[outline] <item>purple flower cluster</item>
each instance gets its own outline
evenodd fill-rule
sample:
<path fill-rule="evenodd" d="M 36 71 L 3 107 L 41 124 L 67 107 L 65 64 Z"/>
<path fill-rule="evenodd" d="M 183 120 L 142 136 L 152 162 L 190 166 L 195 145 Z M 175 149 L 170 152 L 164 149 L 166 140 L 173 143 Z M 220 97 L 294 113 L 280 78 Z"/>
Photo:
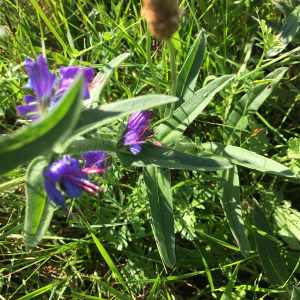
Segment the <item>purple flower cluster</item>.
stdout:
<path fill-rule="evenodd" d="M 110 165 L 110 161 L 105 158 L 109 158 L 109 154 L 104 151 L 91 151 L 89 152 L 83 153 L 81 157 L 84 159 L 86 159 L 85 164 L 84 163 L 85 168 L 96 168 L 100 169 L 108 167 Z"/>
<path fill-rule="evenodd" d="M 129 146 L 130 151 L 136 156 L 141 150 L 141 144 L 149 144 L 144 140 L 154 136 L 155 135 L 150 133 L 147 129 L 153 119 L 151 119 L 151 112 L 147 110 L 141 111 L 132 114 L 129 120 L 125 130 L 125 136 L 120 145 Z M 156 145 L 161 146 L 161 142 L 156 142 L 154 143 L 150 143 Z"/>
<path fill-rule="evenodd" d="M 25 66 L 29 75 L 29 80 L 25 87 L 34 91 L 35 96 L 29 95 L 24 96 L 24 101 L 28 104 L 18 106 L 17 111 L 20 115 L 25 116 L 29 119 L 33 120 L 37 119 L 48 109 L 52 108 L 62 96 L 67 89 L 73 82 L 76 76 L 79 72 L 82 72 L 84 77 L 83 98 L 84 100 L 89 98 L 88 84 L 91 83 L 94 77 L 94 70 L 91 68 L 82 69 L 74 66 L 68 67 L 61 67 L 60 72 L 61 77 L 58 85 L 56 75 L 49 72 L 48 68 L 48 64 L 45 58 L 40 55 L 35 63 L 30 57 L 25 60 Z"/>
<path fill-rule="evenodd" d="M 89 181 L 88 174 L 103 172 L 108 170 L 104 168 L 100 168 L 95 169 L 87 168 L 82 169 L 82 168 L 79 162 L 76 158 L 70 158 L 66 156 L 58 161 L 50 165 L 48 169 L 44 173 L 44 186 L 47 193 L 49 197 L 55 204 L 60 206 L 65 207 L 66 198 L 61 192 L 58 188 L 58 185 L 62 191 L 64 191 L 69 198 L 73 198 L 80 197 L 83 189 L 96 195 L 97 195 L 96 190 L 104 191 L 103 189 L 94 184 Z"/>

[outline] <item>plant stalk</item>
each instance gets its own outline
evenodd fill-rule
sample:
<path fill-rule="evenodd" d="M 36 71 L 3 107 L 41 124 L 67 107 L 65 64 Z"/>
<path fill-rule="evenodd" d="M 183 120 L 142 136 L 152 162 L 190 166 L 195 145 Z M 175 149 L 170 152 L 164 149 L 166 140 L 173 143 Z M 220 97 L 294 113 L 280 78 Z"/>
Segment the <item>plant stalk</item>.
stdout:
<path fill-rule="evenodd" d="M 169 41 L 166 41 L 169 52 L 170 57 L 171 73 L 172 79 L 172 83 L 171 96 L 175 96 L 176 95 L 177 81 L 177 70 L 176 63 L 175 50 L 171 40 L 167 40 Z M 153 125 L 156 126 L 169 119 L 173 116 L 173 114 L 175 107 L 175 103 L 176 102 L 172 103 L 171 104 L 170 112 L 168 116 L 160 120 Z"/>
<path fill-rule="evenodd" d="M 154 80 L 156 90 L 157 94 L 161 94 L 160 86 L 158 80 L 155 70 L 152 60 L 151 53 L 151 35 L 149 29 L 147 29 L 146 46 L 146 53 L 148 62 L 152 76 Z M 159 112 L 160 118 L 163 118 L 163 107 L 161 106 L 159 106 Z"/>

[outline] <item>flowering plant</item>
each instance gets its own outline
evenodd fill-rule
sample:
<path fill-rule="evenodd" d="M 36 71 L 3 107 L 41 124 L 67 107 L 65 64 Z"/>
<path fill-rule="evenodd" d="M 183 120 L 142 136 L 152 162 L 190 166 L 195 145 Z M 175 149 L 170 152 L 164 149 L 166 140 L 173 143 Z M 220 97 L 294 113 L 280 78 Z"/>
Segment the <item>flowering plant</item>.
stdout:
<path fill-rule="evenodd" d="M 89 98 L 88 84 L 94 79 L 94 70 L 91 68 L 81 69 L 73 66 L 69 67 L 61 67 L 60 72 L 61 78 L 58 85 L 56 75 L 48 71 L 48 64 L 46 60 L 43 56 L 39 55 L 36 63 L 28 57 L 25 61 L 25 66 L 29 75 L 29 80 L 25 87 L 34 91 L 36 97 L 29 95 L 24 96 L 24 100 L 27 104 L 18 106 L 17 111 L 20 115 L 28 117 L 28 119 L 34 120 L 38 118 L 49 109 L 53 108 L 71 84 L 73 83 L 76 76 L 79 72 L 83 72 L 84 82 L 82 90 L 83 96 L 83 101 Z"/>
<path fill-rule="evenodd" d="M 30 58 L 26 58 L 25 66 L 30 78 L 25 87 L 30 94 L 24 97 L 25 105 L 19 105 L 16 110 L 20 115 L 34 121 L 6 137 L 0 137 L 0 172 L 4 174 L 21 165 L 30 162 L 26 177 L 26 192 L 27 202 L 24 243 L 32 248 L 41 241 L 50 224 L 55 204 L 68 211 L 69 207 L 69 199 L 75 203 L 75 199 L 90 194 L 100 198 L 105 193 L 111 173 L 122 174 L 122 168 L 143 167 L 143 180 L 149 202 L 155 238 L 162 259 L 168 267 L 173 267 L 176 261 L 175 244 L 174 219 L 170 169 L 178 169 L 198 172 L 217 171 L 219 192 L 230 227 L 243 255 L 248 258 L 250 248 L 247 238 L 243 220 L 235 214 L 231 214 L 232 210 L 240 211 L 240 203 L 230 201 L 238 189 L 237 165 L 285 177 L 293 180 L 297 177 L 287 167 L 255 153 L 234 145 L 241 137 L 241 132 L 234 128 L 246 129 L 248 118 L 242 119 L 240 111 L 248 110 L 249 116 L 257 106 L 239 109 L 249 100 L 242 98 L 230 115 L 224 128 L 224 144 L 211 142 L 200 144 L 197 138 L 191 139 L 183 134 L 214 98 L 217 93 L 225 90 L 226 86 L 233 84 L 236 76 L 232 74 L 219 77 L 194 93 L 193 92 L 203 59 L 203 54 L 187 56 L 187 66 L 193 65 L 193 71 L 184 68 L 179 72 L 178 79 L 172 42 L 168 41 L 172 73 L 172 84 L 171 95 L 150 94 L 111 103 L 100 103 L 100 96 L 114 69 L 130 56 L 126 53 L 118 56 L 94 77 L 94 70 L 90 67 L 84 69 L 76 66 L 60 67 L 60 77 L 50 71 L 45 57 L 39 55 L 36 62 Z M 262 85 L 255 87 L 251 92 L 254 98 L 259 94 L 266 98 L 274 89 L 288 68 L 279 68 L 266 76 Z M 206 33 L 202 29 L 191 50 L 196 51 L 206 45 Z M 153 73 L 156 89 L 161 90 Z M 101 177 L 88 178 L 93 174 L 101 174 Z"/>

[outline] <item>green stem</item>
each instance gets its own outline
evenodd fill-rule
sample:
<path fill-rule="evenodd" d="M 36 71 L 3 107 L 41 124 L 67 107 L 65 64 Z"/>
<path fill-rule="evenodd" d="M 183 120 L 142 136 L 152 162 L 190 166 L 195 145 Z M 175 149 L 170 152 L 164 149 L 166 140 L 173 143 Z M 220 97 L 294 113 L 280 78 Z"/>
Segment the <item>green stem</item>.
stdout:
<path fill-rule="evenodd" d="M 170 39 L 167 41 L 166 42 L 168 47 L 170 58 L 171 69 L 172 79 L 172 85 L 171 96 L 175 96 L 176 95 L 177 81 L 177 73 L 176 60 L 174 47 Z M 168 116 L 160 120 L 153 125 L 156 126 L 165 121 L 171 118 L 173 115 L 174 110 L 175 106 L 175 102 L 173 102 L 172 104 L 171 102 L 171 107 L 170 112 Z"/>
<path fill-rule="evenodd" d="M 84 139 L 86 140 L 81 140 L 73 141 L 70 145 L 64 152 L 64 154 L 71 154 L 82 153 L 92 151 L 103 151 L 116 152 L 117 143 L 113 140 L 101 139 Z"/>
<path fill-rule="evenodd" d="M 257 66 L 255 67 L 258 68 L 259 68 L 261 64 L 266 53 L 266 51 L 264 50 L 259 62 Z"/>
<path fill-rule="evenodd" d="M 152 61 L 151 52 L 151 35 L 149 29 L 147 29 L 146 48 L 146 53 L 148 62 L 152 76 L 154 80 L 156 90 L 157 94 L 161 94 L 160 86 L 158 80 Z M 163 118 L 163 110 L 162 106 L 159 106 L 159 110 L 160 118 Z"/>

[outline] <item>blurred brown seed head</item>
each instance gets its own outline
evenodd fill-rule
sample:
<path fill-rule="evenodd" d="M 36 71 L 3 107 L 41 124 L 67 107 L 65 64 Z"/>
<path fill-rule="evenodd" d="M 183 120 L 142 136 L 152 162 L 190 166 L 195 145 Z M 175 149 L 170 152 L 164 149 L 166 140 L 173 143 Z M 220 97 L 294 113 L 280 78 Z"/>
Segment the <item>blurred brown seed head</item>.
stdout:
<path fill-rule="evenodd" d="M 179 7 L 176 0 L 143 0 L 143 5 L 142 14 L 145 18 L 148 23 L 149 29 L 151 33 L 159 40 L 169 40 L 174 33 L 178 30 L 180 20 L 179 15 Z"/>

